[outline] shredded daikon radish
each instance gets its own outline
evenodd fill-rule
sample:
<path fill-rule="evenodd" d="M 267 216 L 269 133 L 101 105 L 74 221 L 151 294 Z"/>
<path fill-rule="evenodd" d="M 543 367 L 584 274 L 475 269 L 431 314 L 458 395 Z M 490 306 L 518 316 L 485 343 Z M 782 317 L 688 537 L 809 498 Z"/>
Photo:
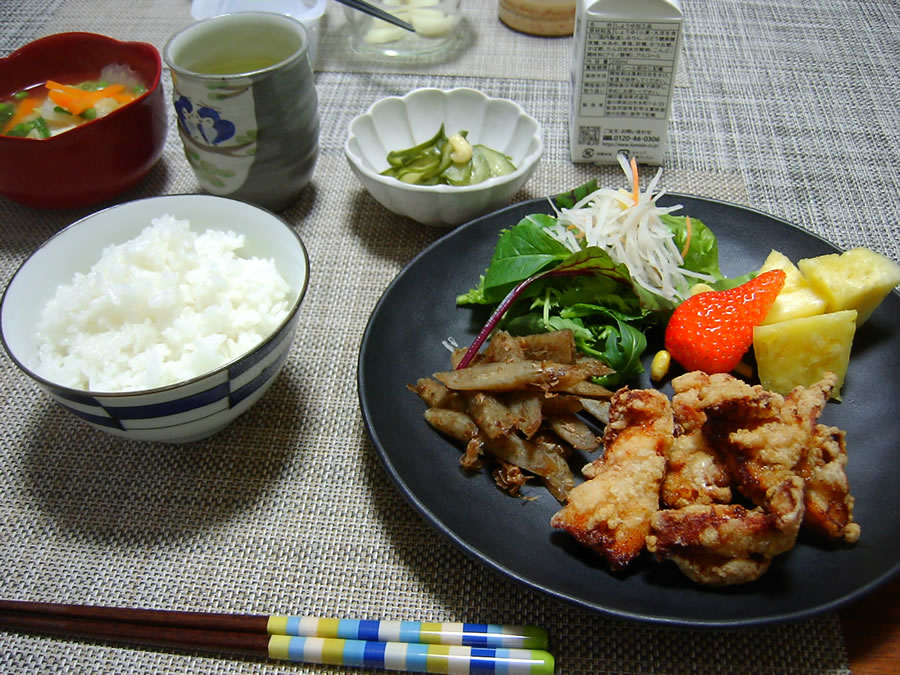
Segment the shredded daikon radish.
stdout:
<path fill-rule="evenodd" d="M 646 289 L 671 301 L 679 302 L 687 297 L 691 285 L 697 281 L 713 281 L 712 277 L 683 268 L 684 260 L 674 241 L 674 234 L 662 221 L 660 216 L 682 209 L 681 204 L 663 208 L 655 203 L 665 192 L 654 193 L 662 172 L 661 167 L 643 192 L 637 191 L 637 202 L 634 194 L 622 189 L 601 188 L 588 195 L 569 208 L 557 209 L 557 223 L 547 232 L 573 252 L 589 246 L 602 248 L 617 264 L 625 264 L 634 282 Z M 632 168 L 620 154 L 619 161 L 629 182 L 633 182 Z"/>

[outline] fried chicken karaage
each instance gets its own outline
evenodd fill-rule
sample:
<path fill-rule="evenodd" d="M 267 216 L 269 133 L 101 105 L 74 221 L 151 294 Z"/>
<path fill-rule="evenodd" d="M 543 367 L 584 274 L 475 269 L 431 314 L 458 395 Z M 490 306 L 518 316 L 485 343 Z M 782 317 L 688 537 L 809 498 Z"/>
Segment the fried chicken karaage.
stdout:
<path fill-rule="evenodd" d="M 816 423 L 837 380 L 830 373 L 815 385 L 782 396 L 728 375 L 691 372 L 674 379 L 671 406 L 661 392 L 622 389 L 611 398 L 610 420 L 603 437 L 605 453 L 582 470 L 588 480 L 571 490 L 566 505 L 551 518 L 551 525 L 569 532 L 575 539 L 604 556 L 613 570 L 621 570 L 645 548 L 660 560 L 671 560 L 690 580 L 711 586 L 752 582 L 768 570 L 773 558 L 793 548 L 802 525 L 833 540 L 856 541 L 860 531 L 852 516 L 853 500 L 844 470 L 846 455 L 843 431 Z"/>
<path fill-rule="evenodd" d="M 666 477 L 663 484 L 661 496 L 662 506 L 669 508 L 678 508 L 692 504 L 730 503 L 732 496 L 730 487 L 731 478 L 716 450 L 711 446 L 702 432 L 707 418 L 697 399 L 699 389 L 698 384 L 701 379 L 706 377 L 704 373 L 695 372 L 675 379 L 673 383 L 675 394 L 672 399 L 672 405 L 675 424 L 675 438 L 667 457 Z"/>
<path fill-rule="evenodd" d="M 643 550 L 651 519 L 659 507 L 659 491 L 665 472 L 665 456 L 673 441 L 673 421 L 671 407 L 666 396 L 656 391 L 623 389 L 616 392 L 610 403 L 609 418 L 603 437 L 604 455 L 583 468 L 583 472 L 588 480 L 569 491 L 566 505 L 551 518 L 551 526 L 568 532 L 578 541 L 603 556 L 613 570 L 621 570 Z"/>
<path fill-rule="evenodd" d="M 723 585 L 753 581 L 768 569 L 772 558 L 793 548 L 802 525 L 809 525 L 830 537 L 853 541 L 859 534 L 859 526 L 852 522 L 852 499 L 844 471 L 843 434 L 816 423 L 837 381 L 829 372 L 819 383 L 807 388 L 799 387 L 784 397 L 725 374 L 708 375 L 694 371 L 672 381 L 676 392 L 673 408 L 677 427 L 689 434 L 694 452 L 708 453 L 715 467 L 724 469 L 735 489 L 752 503 L 753 507 L 717 502 L 708 491 L 694 490 L 694 503 L 656 512 L 652 521 L 652 532 L 647 539 L 647 548 L 659 558 L 672 560 L 689 578 L 704 584 Z M 680 491 L 682 498 L 690 498 L 688 491 Z"/>

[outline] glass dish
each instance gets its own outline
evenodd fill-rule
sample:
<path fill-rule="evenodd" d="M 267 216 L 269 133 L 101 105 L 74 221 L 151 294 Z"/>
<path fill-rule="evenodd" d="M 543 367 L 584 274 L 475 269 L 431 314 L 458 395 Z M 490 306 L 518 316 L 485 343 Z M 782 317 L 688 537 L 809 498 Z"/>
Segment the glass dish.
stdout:
<path fill-rule="evenodd" d="M 394 15 L 412 25 L 416 29 L 413 33 L 353 9 L 344 8 L 350 31 L 352 49 L 364 55 L 375 55 L 392 58 L 434 54 L 450 48 L 456 40 L 461 29 L 460 0 L 371 0 L 370 4 Z"/>

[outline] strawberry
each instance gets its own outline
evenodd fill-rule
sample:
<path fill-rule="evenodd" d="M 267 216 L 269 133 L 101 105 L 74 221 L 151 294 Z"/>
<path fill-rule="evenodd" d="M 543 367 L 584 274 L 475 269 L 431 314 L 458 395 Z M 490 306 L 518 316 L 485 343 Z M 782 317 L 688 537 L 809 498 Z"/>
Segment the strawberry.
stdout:
<path fill-rule="evenodd" d="M 665 333 L 665 347 L 675 361 L 688 370 L 700 370 L 710 373 L 729 372 L 735 369 L 753 343 L 753 328 L 762 322 L 785 283 L 785 272 L 780 269 L 772 269 L 739 286 L 728 290 L 703 292 L 686 299 L 673 313 Z"/>

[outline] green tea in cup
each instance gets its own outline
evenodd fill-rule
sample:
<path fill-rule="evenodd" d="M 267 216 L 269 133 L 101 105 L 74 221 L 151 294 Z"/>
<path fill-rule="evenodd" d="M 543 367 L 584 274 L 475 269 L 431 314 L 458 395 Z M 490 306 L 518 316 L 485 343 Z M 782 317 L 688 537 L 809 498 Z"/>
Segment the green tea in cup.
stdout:
<path fill-rule="evenodd" d="M 230 58 L 226 56 L 212 59 L 201 60 L 191 65 L 190 70 L 199 74 L 222 75 L 230 75 L 263 70 L 279 63 L 281 59 L 276 57 L 256 56 L 250 56 L 239 58 Z"/>

